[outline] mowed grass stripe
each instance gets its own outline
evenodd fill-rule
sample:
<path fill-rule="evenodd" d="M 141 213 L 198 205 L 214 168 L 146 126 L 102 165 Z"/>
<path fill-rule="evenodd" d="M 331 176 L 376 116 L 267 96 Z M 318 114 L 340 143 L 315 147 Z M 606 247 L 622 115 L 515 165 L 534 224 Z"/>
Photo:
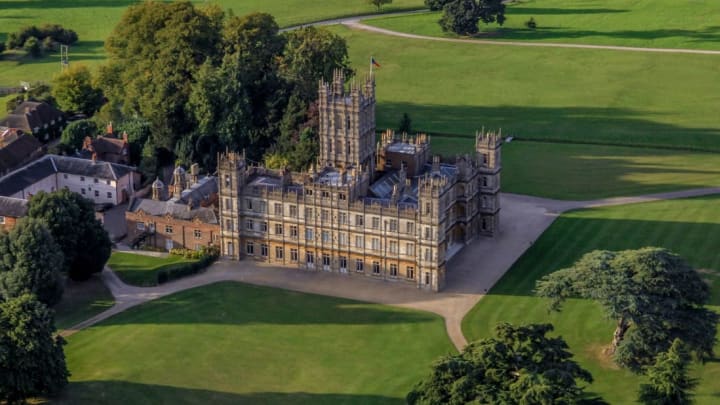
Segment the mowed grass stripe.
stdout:
<path fill-rule="evenodd" d="M 448 338 L 441 318 L 433 314 L 360 302 L 227 282 L 189 290 L 136 307 L 70 337 L 65 350 L 72 376 L 70 385 L 65 391 L 61 403 L 132 403 L 328 403 L 400 403 L 413 384 L 428 372 L 432 361 L 442 355 L 455 352 Z"/>
<path fill-rule="evenodd" d="M 528 323 L 551 322 L 556 326 L 556 332 L 567 340 L 578 361 L 593 373 L 595 381 L 589 388 L 611 403 L 633 403 L 638 386 L 642 379 L 616 367 L 599 354 L 603 346 L 608 344 L 612 335 L 613 321 L 604 318 L 598 304 L 584 300 L 569 300 L 560 313 L 549 312 L 546 300 L 535 297 L 532 292 L 536 280 L 544 275 L 572 264 L 585 253 L 597 249 L 620 250 L 651 246 L 665 247 L 683 256 L 694 266 L 703 270 L 703 277 L 711 284 L 713 308 L 720 310 L 720 264 L 716 248 L 720 239 L 720 196 L 705 197 L 575 211 L 562 215 L 514 265 L 490 292 L 463 320 L 463 331 L 469 340 L 488 336 L 496 322 Z M 720 364 L 711 362 L 704 365 L 694 364 L 694 374 L 701 379 L 696 398 L 698 404 L 712 404 L 716 402 L 716 394 L 720 389 Z"/>

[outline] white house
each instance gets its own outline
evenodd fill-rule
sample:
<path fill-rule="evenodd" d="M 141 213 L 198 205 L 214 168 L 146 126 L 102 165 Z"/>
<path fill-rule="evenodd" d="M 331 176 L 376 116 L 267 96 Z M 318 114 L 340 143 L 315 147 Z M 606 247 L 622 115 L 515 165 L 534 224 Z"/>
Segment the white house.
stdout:
<path fill-rule="evenodd" d="M 0 196 L 27 199 L 40 191 L 52 192 L 64 188 L 82 195 L 98 204 L 108 204 L 117 205 L 129 200 L 140 180 L 140 175 L 133 166 L 54 155 L 47 155 L 42 158 L 11 172 L 0 178 Z"/>

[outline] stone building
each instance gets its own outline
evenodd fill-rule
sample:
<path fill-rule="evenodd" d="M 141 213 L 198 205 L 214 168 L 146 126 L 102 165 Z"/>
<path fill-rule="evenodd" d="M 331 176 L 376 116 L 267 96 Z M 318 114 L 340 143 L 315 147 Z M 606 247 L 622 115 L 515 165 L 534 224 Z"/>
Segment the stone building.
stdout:
<path fill-rule="evenodd" d="M 44 102 L 24 101 L 10 114 L 0 120 L 0 128 L 11 128 L 21 130 L 28 134 L 33 134 L 38 140 L 47 141 L 51 138 L 58 138 L 67 124 L 63 112 Z"/>
<path fill-rule="evenodd" d="M 336 73 L 332 83 L 321 82 L 319 87 L 320 151 L 317 167 L 301 174 L 250 165 L 243 155 L 229 151 L 218 156 L 218 177 L 222 255 L 235 259 L 251 258 L 279 265 L 344 273 L 409 283 L 423 289 L 438 291 L 444 287 L 448 259 L 468 242 L 482 235 L 493 236 L 498 232 L 501 158 L 501 138 L 499 134 L 481 132 L 477 134 L 474 154 L 456 157 L 454 164 L 443 163 L 437 155 L 430 160 L 430 138 L 424 135 L 412 137 L 387 132 L 375 143 L 375 82 L 368 76 L 361 87 L 352 84 L 347 91 L 342 74 Z"/>
<path fill-rule="evenodd" d="M 28 202 L 27 200 L 0 196 L 0 232 L 4 230 L 8 231 L 14 227 L 18 219 L 25 216 L 28 210 L 27 206 Z"/>
<path fill-rule="evenodd" d="M 158 179 L 152 185 L 152 199 L 138 198 L 131 201 L 125 214 L 129 238 L 131 245 L 145 244 L 163 249 L 182 248 L 198 250 L 203 246 L 219 245 L 220 228 L 216 212 L 217 192 L 217 179 L 212 176 L 199 176 L 199 166 L 193 165 L 189 174 L 180 166 L 173 171 L 173 182 L 167 191 L 165 184 Z"/>

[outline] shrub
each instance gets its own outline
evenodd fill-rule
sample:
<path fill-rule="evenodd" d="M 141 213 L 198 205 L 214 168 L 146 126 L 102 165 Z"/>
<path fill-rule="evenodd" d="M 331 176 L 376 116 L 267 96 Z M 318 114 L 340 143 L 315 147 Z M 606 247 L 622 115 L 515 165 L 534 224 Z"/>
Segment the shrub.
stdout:
<path fill-rule="evenodd" d="M 32 36 L 27 39 L 24 43 L 23 48 L 33 57 L 39 57 L 42 53 L 42 49 L 40 41 L 36 37 Z"/>
<path fill-rule="evenodd" d="M 537 28 L 537 24 L 533 17 L 531 17 L 531 18 L 524 23 L 524 24 L 528 29 L 532 29 L 533 30 Z"/>
<path fill-rule="evenodd" d="M 157 274 L 157 283 L 161 284 L 190 275 L 199 273 L 212 264 L 219 256 L 219 247 L 215 246 L 202 247 L 200 250 L 180 249 L 171 249 L 170 254 L 176 256 L 181 256 L 190 259 L 196 259 L 197 261 L 189 263 L 181 263 L 163 268 Z"/>

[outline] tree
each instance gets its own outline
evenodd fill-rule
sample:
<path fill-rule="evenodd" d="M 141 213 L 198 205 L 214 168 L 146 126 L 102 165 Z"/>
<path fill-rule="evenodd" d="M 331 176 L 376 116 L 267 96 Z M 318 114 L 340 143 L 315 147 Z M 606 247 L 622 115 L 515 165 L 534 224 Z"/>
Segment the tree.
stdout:
<path fill-rule="evenodd" d="M 42 49 L 41 42 L 35 37 L 34 36 L 27 38 L 24 43 L 23 47 L 28 54 L 34 58 L 38 57 L 42 55 Z"/>
<path fill-rule="evenodd" d="M 40 301 L 49 306 L 53 306 L 60 301 L 63 291 L 63 282 L 60 273 L 62 269 L 63 254 L 47 228 L 41 221 L 30 218 L 26 218 L 21 221 L 7 234 L 0 234 L 0 297 L 11 298 L 27 293 L 35 294 Z"/>
<path fill-rule="evenodd" d="M 504 0 L 478 0 L 478 6 L 477 10 L 480 20 L 487 24 L 496 22 L 502 26 L 505 20 L 505 4 Z"/>
<path fill-rule="evenodd" d="M 679 339 L 675 339 L 667 352 L 659 354 L 653 365 L 647 368 L 649 383 L 640 385 L 639 400 L 642 404 L 653 405 L 681 405 L 693 403 L 691 390 L 697 385 L 697 381 L 688 375 L 688 368 L 691 358 L 684 344 Z"/>
<path fill-rule="evenodd" d="M 324 28 L 310 26 L 290 31 L 285 35 L 286 41 L 280 66 L 280 70 L 282 77 L 294 86 L 294 93 L 298 94 L 304 101 L 311 102 L 317 99 L 318 81 L 323 80 L 330 81 L 335 70 L 342 70 L 346 78 L 351 78 L 354 73 L 350 67 L 347 46 L 345 39 Z"/>
<path fill-rule="evenodd" d="M 718 315 L 702 306 L 709 300 L 709 288 L 694 269 L 680 257 L 664 249 L 650 247 L 616 252 L 606 251 L 594 251 L 585 255 L 570 268 L 557 271 L 537 281 L 536 294 L 551 298 L 551 309 L 559 310 L 562 302 L 568 298 L 575 297 L 596 300 L 603 308 L 606 315 L 617 322 L 609 350 L 619 365 L 627 367 L 636 372 L 641 372 L 643 367 L 651 364 L 658 354 L 667 350 L 674 338 L 682 339 L 688 345 L 688 349 L 702 359 L 712 357 L 718 319 Z"/>
<path fill-rule="evenodd" d="M 28 397 L 44 395 L 55 395 L 66 385 L 69 374 L 66 365 L 62 346 L 65 342 L 61 336 L 54 336 L 55 330 L 51 311 L 31 294 L 24 294 L 20 296 L 0 301 L 0 399 L 13 403 L 22 402 Z"/>
<path fill-rule="evenodd" d="M 101 90 L 93 86 L 91 74 L 89 70 L 86 66 L 79 64 L 73 64 L 71 67 L 53 79 L 52 94 L 61 109 L 65 111 L 79 112 L 91 115 L 100 109 L 103 102 L 103 95 Z"/>
<path fill-rule="evenodd" d="M 437 11 L 442 10 L 445 5 L 455 0 L 425 0 L 425 5 L 432 11 Z"/>
<path fill-rule="evenodd" d="M 565 341 L 561 337 L 550 338 L 545 335 L 554 328 L 549 324 L 518 326 L 502 323 L 495 327 L 495 337 L 476 341 L 467 346 L 461 354 L 448 356 L 435 363 L 430 376 L 416 385 L 406 398 L 409 404 L 469 403 L 562 404 L 575 404 L 583 402 L 583 387 L 578 386 L 578 380 L 592 383 L 592 375 L 573 361 Z"/>
<path fill-rule="evenodd" d="M 48 226 L 51 233 L 65 255 L 64 268 L 70 278 L 79 281 L 89 279 L 93 273 L 101 272 L 109 257 L 111 250 L 111 242 L 105 230 L 95 216 L 93 203 L 79 194 L 64 189 L 51 193 L 39 192 L 30 199 L 28 206 L 28 217 L 42 219 Z"/>
<path fill-rule="evenodd" d="M 381 11 L 384 4 L 388 4 L 392 3 L 392 0 L 367 0 L 367 2 L 373 5 L 377 8 L 377 11 Z"/>
<path fill-rule="evenodd" d="M 87 136 L 94 137 L 98 134 L 98 128 L 95 122 L 91 120 L 86 119 L 70 122 L 61 134 L 61 143 L 66 146 L 69 150 L 74 151 L 80 150 L 82 148 L 84 140 Z"/>
<path fill-rule="evenodd" d="M 130 163 L 134 165 L 138 165 L 141 159 L 143 147 L 151 135 L 151 129 L 150 124 L 148 121 L 138 118 L 128 118 L 121 121 L 117 126 L 118 131 L 122 133 L 127 133 L 128 137 L 128 142 L 130 150 Z"/>
<path fill-rule="evenodd" d="M 479 16 L 475 0 L 453 0 L 445 5 L 443 9 L 444 11 L 439 23 L 444 32 L 453 32 L 462 35 L 470 35 L 478 32 L 478 26 Z"/>
<path fill-rule="evenodd" d="M 410 117 L 407 113 L 403 113 L 403 114 L 399 123 L 398 130 L 399 133 L 411 133 L 412 127 L 412 125 Z"/>

